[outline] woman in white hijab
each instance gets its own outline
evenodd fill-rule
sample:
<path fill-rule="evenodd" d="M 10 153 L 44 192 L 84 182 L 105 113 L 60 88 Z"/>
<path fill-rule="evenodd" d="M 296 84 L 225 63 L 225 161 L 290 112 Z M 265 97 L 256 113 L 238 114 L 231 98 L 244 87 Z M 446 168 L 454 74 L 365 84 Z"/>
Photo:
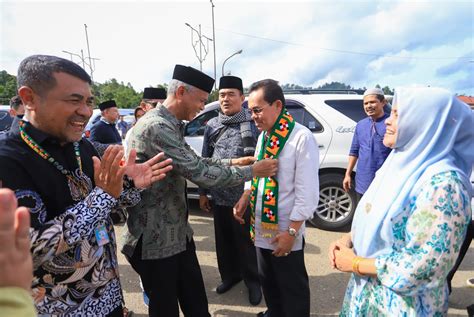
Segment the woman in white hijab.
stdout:
<path fill-rule="evenodd" d="M 448 291 L 446 278 L 456 259 L 471 217 L 470 201 L 472 196 L 469 178 L 474 160 L 474 115 L 470 108 L 446 90 L 435 88 L 401 88 L 396 91 L 391 115 L 386 121 L 387 129 L 384 139 L 384 144 L 394 149 L 377 173 L 375 178 L 356 209 L 351 232 L 332 244 L 329 251 L 331 265 L 342 272 L 353 272 L 348 285 L 340 316 L 442 316 L 448 314 Z"/>

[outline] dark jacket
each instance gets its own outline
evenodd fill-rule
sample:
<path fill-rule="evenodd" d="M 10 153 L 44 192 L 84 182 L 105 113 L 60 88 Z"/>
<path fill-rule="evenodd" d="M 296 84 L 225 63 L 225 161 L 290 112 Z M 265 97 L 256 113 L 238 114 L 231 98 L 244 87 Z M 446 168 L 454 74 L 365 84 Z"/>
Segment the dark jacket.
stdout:
<path fill-rule="evenodd" d="M 90 140 L 96 142 L 104 144 L 121 144 L 122 140 L 118 131 L 114 124 L 110 124 L 103 121 L 104 120 L 100 120 L 93 124 L 91 129 Z"/>

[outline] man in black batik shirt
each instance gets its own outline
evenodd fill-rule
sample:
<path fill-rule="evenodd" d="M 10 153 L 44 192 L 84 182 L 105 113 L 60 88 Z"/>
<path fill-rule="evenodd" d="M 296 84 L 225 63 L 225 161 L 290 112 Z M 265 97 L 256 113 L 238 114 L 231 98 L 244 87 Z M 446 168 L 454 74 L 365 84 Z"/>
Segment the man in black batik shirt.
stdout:
<path fill-rule="evenodd" d="M 157 156 L 143 164 L 135 164 L 135 152 L 131 153 L 129 161 L 122 163 L 123 151 L 121 146 L 116 145 L 108 147 L 100 162 L 97 152 L 89 142 L 81 137 L 84 128 L 91 115 L 94 102 L 90 87 L 91 81 L 87 73 L 79 66 L 67 60 L 53 56 L 35 55 L 22 60 L 18 72 L 18 92 L 25 106 L 26 113 L 19 125 L 0 138 L 0 180 L 3 186 L 14 190 L 20 206 L 29 207 L 31 216 L 31 228 L 30 233 L 34 275 L 32 283 L 32 293 L 39 315 L 83 316 L 122 316 L 122 297 L 117 269 L 116 242 L 110 215 L 116 208 L 135 205 L 140 199 L 139 188 L 144 188 L 161 179 L 171 167 L 168 160 L 158 163 L 163 156 Z"/>

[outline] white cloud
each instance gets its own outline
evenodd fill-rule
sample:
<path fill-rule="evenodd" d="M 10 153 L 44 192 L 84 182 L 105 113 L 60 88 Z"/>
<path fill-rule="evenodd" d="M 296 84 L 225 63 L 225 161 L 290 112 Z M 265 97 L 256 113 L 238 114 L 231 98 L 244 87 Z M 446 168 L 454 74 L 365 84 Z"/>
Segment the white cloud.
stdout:
<path fill-rule="evenodd" d="M 341 81 L 356 87 L 371 86 L 378 83 L 391 86 L 415 82 L 440 85 L 461 93 L 474 94 L 474 85 L 469 86 L 470 77 L 464 72 L 455 72 L 446 76 L 438 76 L 435 69 L 456 62 L 455 57 L 468 57 L 459 61 L 460 65 L 471 57 L 474 44 L 474 3 L 470 1 L 309 1 L 302 2 L 278 1 L 228 1 L 214 0 L 215 14 L 217 76 L 220 77 L 223 59 L 242 48 L 244 53 L 233 57 L 226 63 L 226 70 L 243 78 L 245 85 L 263 78 L 274 78 L 283 83 L 293 83 L 303 85 L 318 85 L 327 81 Z M 191 45 L 189 24 L 196 28 L 201 24 L 203 34 L 212 38 L 211 7 L 208 0 L 195 1 L 75 2 L 0 2 L 0 68 L 15 74 L 19 62 L 28 55 L 42 53 L 69 57 L 61 51 L 66 50 L 80 54 L 82 48 L 86 54 L 84 23 L 88 25 L 91 54 L 99 59 L 93 78 L 100 82 L 113 78 L 130 83 L 137 89 L 169 81 L 174 65 L 178 63 L 200 68 Z M 214 74 L 212 42 L 210 52 L 203 64 L 203 70 L 210 75 Z"/>

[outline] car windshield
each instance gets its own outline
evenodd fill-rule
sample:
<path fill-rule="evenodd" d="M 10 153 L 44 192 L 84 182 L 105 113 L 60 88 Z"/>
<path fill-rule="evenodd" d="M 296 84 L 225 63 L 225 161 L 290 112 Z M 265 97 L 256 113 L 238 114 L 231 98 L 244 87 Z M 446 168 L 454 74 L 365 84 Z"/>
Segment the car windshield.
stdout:
<path fill-rule="evenodd" d="M 12 118 L 7 110 L 0 110 L 0 131 L 4 131 L 9 129 L 13 120 L 13 118 Z"/>
<path fill-rule="evenodd" d="M 325 103 L 330 106 L 334 109 L 348 117 L 354 121 L 357 122 L 367 117 L 367 115 L 364 110 L 363 105 L 363 100 L 361 99 L 359 100 L 326 100 Z M 390 114 L 391 109 L 391 105 L 387 103 L 384 107 L 384 113 Z"/>

